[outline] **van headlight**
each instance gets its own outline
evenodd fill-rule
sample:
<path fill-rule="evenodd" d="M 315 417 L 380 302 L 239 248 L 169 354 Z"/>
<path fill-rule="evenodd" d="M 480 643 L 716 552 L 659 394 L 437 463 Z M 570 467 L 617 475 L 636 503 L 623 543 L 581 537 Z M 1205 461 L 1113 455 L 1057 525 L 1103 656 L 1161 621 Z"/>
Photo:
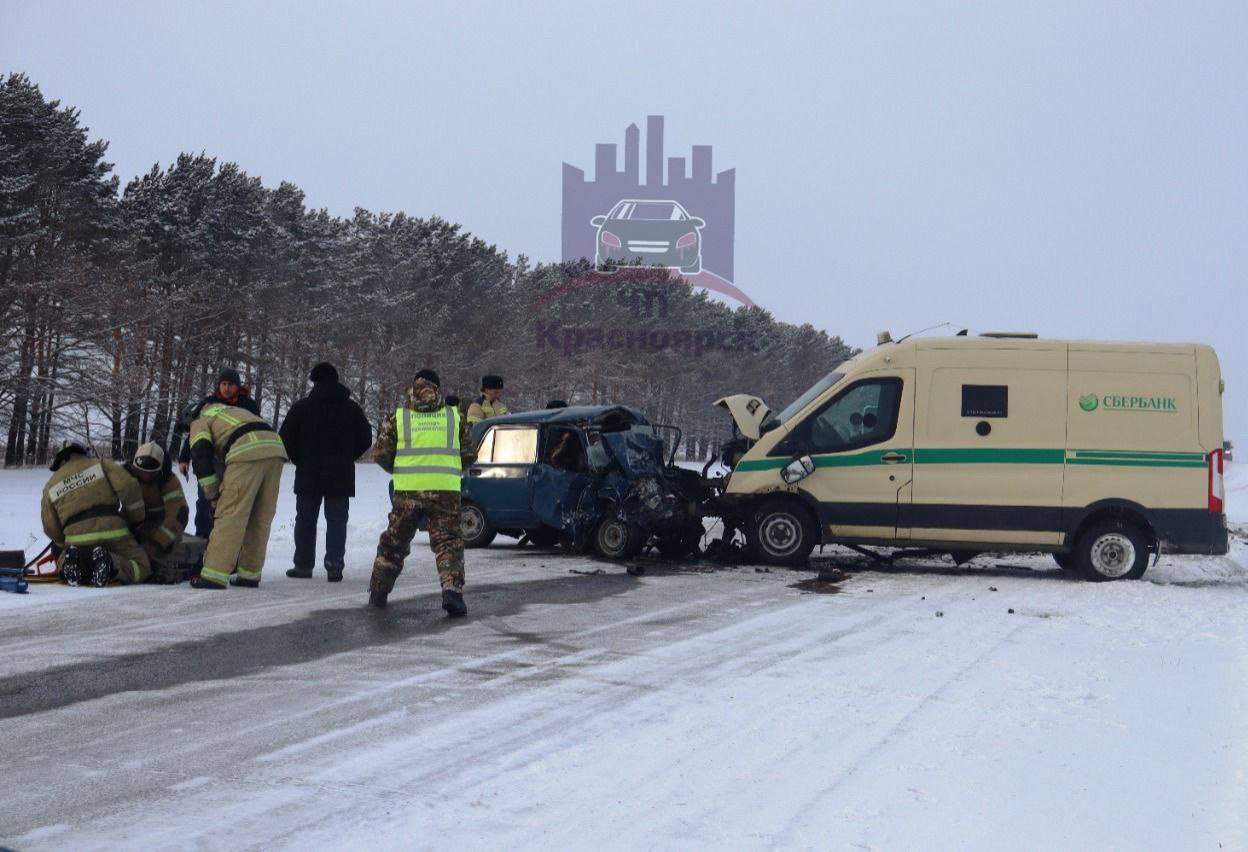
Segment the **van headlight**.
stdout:
<path fill-rule="evenodd" d="M 809 454 L 794 459 L 780 470 L 782 478 L 786 484 L 792 484 L 799 481 L 814 472 L 815 468 L 815 464 Z"/>

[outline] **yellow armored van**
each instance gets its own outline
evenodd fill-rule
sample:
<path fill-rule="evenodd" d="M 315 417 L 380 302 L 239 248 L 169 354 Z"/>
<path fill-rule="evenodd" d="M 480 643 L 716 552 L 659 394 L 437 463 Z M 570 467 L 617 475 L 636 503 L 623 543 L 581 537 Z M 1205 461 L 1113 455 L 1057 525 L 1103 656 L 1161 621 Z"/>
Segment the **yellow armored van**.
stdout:
<path fill-rule="evenodd" d="M 1229 548 L 1223 503 L 1222 381 L 1215 351 L 1204 345 L 1042 340 L 1031 334 L 992 334 L 888 341 L 841 364 L 784 409 L 775 413 L 758 397 L 739 395 L 718 400 L 733 416 L 738 434 L 725 459 L 732 467 L 724 488 L 722 513 L 743 528 L 755 558 L 773 564 L 799 564 L 820 543 L 932 549 L 962 555 L 988 551 L 1047 551 L 1063 566 L 1098 581 L 1141 577 L 1153 553 L 1224 554 Z"/>

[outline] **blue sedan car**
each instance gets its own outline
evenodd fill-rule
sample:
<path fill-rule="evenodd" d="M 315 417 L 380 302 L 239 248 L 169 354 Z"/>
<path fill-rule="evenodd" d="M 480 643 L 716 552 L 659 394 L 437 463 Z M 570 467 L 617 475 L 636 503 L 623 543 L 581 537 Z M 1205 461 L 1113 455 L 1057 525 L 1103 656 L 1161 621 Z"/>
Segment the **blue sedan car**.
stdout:
<path fill-rule="evenodd" d="M 462 529 L 466 547 L 485 547 L 500 533 L 544 546 L 559 544 L 578 550 L 592 549 L 607 558 L 628 558 L 652 542 L 666 555 L 687 555 L 698 548 L 703 531 L 699 508 L 704 491 L 700 475 L 673 465 L 680 430 L 651 424 L 639 410 L 626 406 L 582 406 L 517 413 L 482 421 L 472 428 L 479 455 L 464 477 Z M 666 451 L 660 431 L 674 432 L 671 448 Z"/>

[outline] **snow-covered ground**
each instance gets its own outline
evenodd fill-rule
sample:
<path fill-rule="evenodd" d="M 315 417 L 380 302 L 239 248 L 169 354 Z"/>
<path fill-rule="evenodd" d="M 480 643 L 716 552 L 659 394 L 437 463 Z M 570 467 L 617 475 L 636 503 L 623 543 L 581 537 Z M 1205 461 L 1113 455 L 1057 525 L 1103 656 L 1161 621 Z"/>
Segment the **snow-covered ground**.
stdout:
<path fill-rule="evenodd" d="M 844 551 L 825 557 L 853 571 L 835 595 L 793 588 L 810 573 L 651 565 L 647 577 L 633 578 L 611 563 L 517 548 L 507 540 L 468 555 L 468 620 L 448 623 L 438 607 L 433 564 L 421 535 L 388 611 L 364 608 L 371 557 L 386 509 L 385 478 L 361 466 L 344 583 L 288 580 L 294 497 L 283 495 L 262 588 L 209 594 L 182 587 L 86 589 L 41 586 L 24 596 L 0 593 L 0 754 L 4 790 L 0 844 L 22 849 L 351 848 L 1244 848 L 1248 845 L 1248 544 L 1237 534 L 1229 557 L 1166 557 L 1139 582 L 1092 584 L 1065 579 L 1043 556 L 982 557 L 963 569 L 943 561 L 879 572 Z M 37 498 L 45 471 L 0 472 L 0 548 L 39 549 Z M 1236 524 L 1248 523 L 1248 472 L 1231 466 L 1227 505 Z"/>

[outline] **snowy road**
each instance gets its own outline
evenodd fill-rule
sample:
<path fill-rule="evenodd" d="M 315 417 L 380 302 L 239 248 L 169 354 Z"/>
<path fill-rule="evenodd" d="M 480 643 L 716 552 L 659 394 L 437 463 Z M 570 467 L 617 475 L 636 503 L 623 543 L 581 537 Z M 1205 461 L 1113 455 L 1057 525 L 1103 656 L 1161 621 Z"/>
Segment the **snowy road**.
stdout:
<path fill-rule="evenodd" d="M 211 595 L 180 587 L 97 590 L 37 587 L 30 596 L 0 595 L 0 753 L 6 791 L 0 842 L 19 849 L 359 847 L 364 848 L 934 848 L 1244 848 L 1248 843 L 1248 547 L 1238 538 L 1230 558 L 1169 558 L 1138 582 L 1096 585 L 1066 580 L 1042 557 L 981 558 L 964 570 L 933 559 L 926 569 L 878 571 L 843 556 L 836 561 L 856 570 L 835 595 L 793 589 L 806 573 L 659 568 L 638 579 L 609 564 L 501 545 L 469 553 L 468 620 L 449 624 L 438 608 L 431 558 L 419 545 L 386 612 L 361 606 L 384 501 L 384 479 L 368 474 L 354 507 L 346 582 L 288 581 L 290 501 L 284 498 L 263 587 Z M 0 546 L 27 546 L 36 517 L 17 497 L 32 497 L 42 473 L 0 474 L 8 523 Z"/>

